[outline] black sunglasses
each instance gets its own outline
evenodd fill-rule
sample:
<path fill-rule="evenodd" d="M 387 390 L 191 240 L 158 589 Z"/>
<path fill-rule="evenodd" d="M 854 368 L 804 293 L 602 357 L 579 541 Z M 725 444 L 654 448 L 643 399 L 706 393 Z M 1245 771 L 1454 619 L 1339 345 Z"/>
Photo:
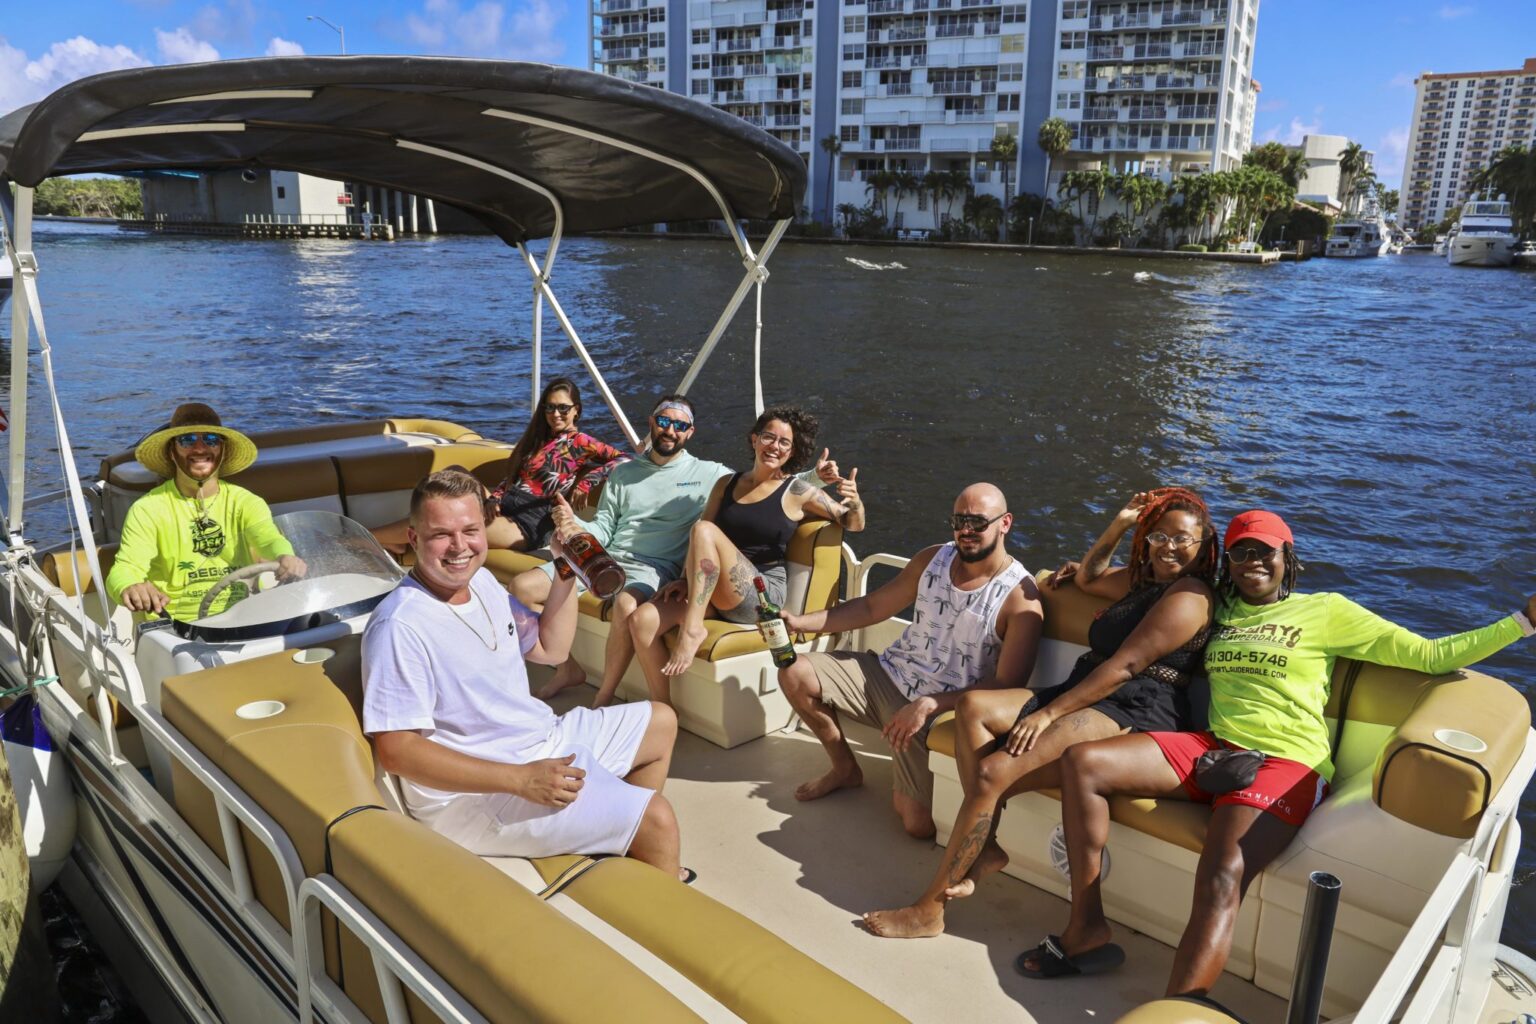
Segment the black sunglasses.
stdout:
<path fill-rule="evenodd" d="M 956 514 L 949 517 L 948 523 L 953 533 L 970 532 L 979 533 L 1009 513 L 1005 512 L 989 518 L 980 515 L 962 514 Z"/>
<path fill-rule="evenodd" d="M 1242 564 L 1253 561 L 1266 561 L 1275 553 L 1276 549 L 1270 546 L 1258 543 L 1252 543 L 1244 545 L 1236 545 L 1226 550 L 1225 556 L 1233 564 Z"/>
<path fill-rule="evenodd" d="M 577 408 L 574 404 L 546 402 L 544 408 L 546 412 L 564 415 Z"/>
<path fill-rule="evenodd" d="M 200 442 L 210 448 L 219 448 L 224 441 L 220 434 L 210 432 L 208 433 L 188 433 L 174 436 L 174 442 L 180 449 L 190 449 Z"/>

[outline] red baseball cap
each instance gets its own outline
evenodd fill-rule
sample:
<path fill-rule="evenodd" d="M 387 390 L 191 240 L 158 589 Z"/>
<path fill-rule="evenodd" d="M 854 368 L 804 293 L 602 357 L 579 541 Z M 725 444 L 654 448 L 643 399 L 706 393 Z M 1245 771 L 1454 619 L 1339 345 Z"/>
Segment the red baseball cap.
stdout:
<path fill-rule="evenodd" d="M 1277 549 L 1285 542 L 1294 543 L 1291 531 L 1278 515 L 1264 510 L 1251 510 L 1239 514 L 1232 519 L 1226 531 L 1223 548 L 1230 548 L 1234 543 L 1246 539 L 1255 539 Z"/>

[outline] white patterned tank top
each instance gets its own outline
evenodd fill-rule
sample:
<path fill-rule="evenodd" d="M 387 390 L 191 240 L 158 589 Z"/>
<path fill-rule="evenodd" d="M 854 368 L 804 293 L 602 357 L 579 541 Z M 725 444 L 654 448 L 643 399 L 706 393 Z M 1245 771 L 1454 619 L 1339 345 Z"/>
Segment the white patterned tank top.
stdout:
<path fill-rule="evenodd" d="M 908 699 L 967 688 L 994 671 L 1002 642 L 996 631 L 996 619 L 1009 593 L 1031 574 L 1016 560 L 1011 560 L 1007 566 L 979 588 L 967 592 L 952 584 L 950 569 L 957 550 L 952 541 L 940 547 L 921 576 L 912 621 L 895 643 L 879 656 L 882 666 Z"/>

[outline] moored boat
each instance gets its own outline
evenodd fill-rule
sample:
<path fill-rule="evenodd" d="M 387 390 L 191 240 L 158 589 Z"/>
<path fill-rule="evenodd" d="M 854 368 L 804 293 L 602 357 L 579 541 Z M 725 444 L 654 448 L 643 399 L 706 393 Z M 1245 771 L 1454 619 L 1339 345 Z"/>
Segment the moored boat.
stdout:
<path fill-rule="evenodd" d="M 425 471 L 451 464 L 493 475 L 510 447 L 445 420 L 402 417 L 253 434 L 262 455 L 237 481 L 270 501 L 286 536 L 323 574 L 248 596 L 229 610 L 178 627 L 141 630 L 103 600 L 99 585 L 129 504 L 157 480 L 124 449 L 85 482 L 67 480 L 74 543 L 29 539 L 14 521 L 0 586 L 0 645 L 60 682 L 39 692 L 48 725 L 68 751 L 83 824 L 67 883 L 110 905 L 167 990 L 161 1020 L 561 1019 L 864 1020 L 1005 1014 L 1122 1016 L 1161 990 L 1192 886 L 1204 812 L 1188 804 L 1127 808 L 1113 824 L 1114 877 L 1106 881 L 1111 917 L 1137 930 L 1134 963 L 1110 985 L 1029 987 L 998 970 L 986 945 L 1017 944 L 1019 920 L 1055 920 L 1062 880 L 1048 856 L 1056 803 L 1042 793 L 1010 804 L 1005 842 L 1024 885 L 967 901 L 986 937 L 895 947 L 849 928 L 848 888 L 871 878 L 910 884 L 911 845 L 859 800 L 803 808 L 781 799 L 821 750 L 809 737 L 781 731 L 793 722 L 760 637 L 750 628 L 710 621 L 708 646 L 673 691 L 685 729 L 670 790 L 702 880 L 691 890 L 627 860 L 475 858 L 407 818 L 357 727 L 358 633 L 369 607 L 399 574 L 361 529 L 399 518 L 408 489 Z M 30 252 L 29 187 L 49 173 L 258 159 L 277 167 L 318 160 L 311 139 L 330 130 L 327 173 L 360 175 L 482 212 L 523 259 L 630 440 L 636 434 L 555 299 L 547 273 L 562 226 L 746 215 L 779 221 L 766 245 L 732 236 L 748 267 L 733 304 L 762 283 L 761 268 L 797 205 L 804 174 L 794 153 L 687 100 L 585 73 L 475 62 L 365 59 L 270 61 L 124 72 L 79 84 L 44 102 L 51 157 L 0 172 L 18 178 L 17 243 Z M 1512 814 L 1536 764 L 1525 701 L 1508 685 L 1473 673 L 1411 680 L 1341 663 L 1332 708 L 1341 762 L 1339 791 L 1250 894 L 1221 998 L 1247 1019 L 1276 1018 L 1292 982 L 1307 874 L 1329 869 L 1346 883 L 1324 1013 L 1385 1022 L 1411 997 L 1408 1020 L 1510 1019 L 1496 984 L 1497 939 L 1520 835 Z M 802 609 L 862 595 L 871 569 L 903 560 L 855 554 L 832 524 L 802 527 L 789 546 L 789 606 Z M 1049 605 L 1039 679 L 1075 659 L 1095 604 L 1068 587 Z M 958 788 L 942 725 L 929 740 L 944 821 Z M 608 629 L 597 602 L 583 602 L 576 653 L 591 668 Z M 813 637 L 800 648 L 882 646 L 904 625 L 894 619 L 852 637 Z M 500 552 L 489 564 L 503 579 L 539 558 Z M 705 341 L 680 390 L 687 390 L 725 326 Z M 12 408 L 26 409 L 27 374 L 12 374 Z M 24 119 L 10 152 L 34 156 Z M 13 508 L 25 508 L 25 482 L 10 481 Z M 128 444 L 125 437 L 90 439 L 106 451 Z M 26 451 L 25 421 L 13 433 L 13 452 Z M 551 237 L 541 264 L 526 243 Z M 64 466 L 75 464 L 60 415 Z M 645 693 L 637 673 L 620 692 Z"/>
<path fill-rule="evenodd" d="M 1378 217 L 1368 215 L 1357 219 L 1342 220 L 1337 223 L 1326 242 L 1324 255 L 1328 257 L 1345 258 L 1368 258 L 1386 255 L 1391 242 L 1390 233 Z"/>
<path fill-rule="evenodd" d="M 1531 269 L 1536 268 L 1536 241 L 1525 241 L 1515 249 L 1512 262 L 1517 267 L 1524 269 Z"/>
<path fill-rule="evenodd" d="M 1510 203 L 1501 195 L 1497 200 L 1483 199 L 1472 199 L 1464 205 L 1459 223 L 1446 245 L 1446 255 L 1451 266 L 1507 267 L 1513 263 L 1516 243 Z"/>

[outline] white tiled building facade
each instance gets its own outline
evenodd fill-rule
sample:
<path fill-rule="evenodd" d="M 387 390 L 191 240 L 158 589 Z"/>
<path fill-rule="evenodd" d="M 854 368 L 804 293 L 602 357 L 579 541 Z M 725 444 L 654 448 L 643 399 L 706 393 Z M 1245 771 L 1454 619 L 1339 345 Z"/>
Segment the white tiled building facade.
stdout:
<path fill-rule="evenodd" d="M 1011 132 L 1018 138 L 1018 154 L 1007 171 L 1010 193 L 1043 191 L 1046 158 L 1035 142 L 1040 124 L 1052 115 L 1066 119 L 1074 132 L 1073 149 L 1052 164 L 1050 191 L 1065 169 L 1099 166 L 1164 174 L 1235 167 L 1250 145 L 1257 88 L 1251 74 L 1259 0 L 663 0 L 591 0 L 594 69 L 706 100 L 763 127 L 796 148 L 809 163 L 809 211 L 822 220 L 839 204 L 868 202 L 865 177 L 872 170 L 966 170 L 978 190 L 1004 197 L 1003 174 L 990 150 L 994 135 Z M 926 195 L 905 202 L 900 228 L 931 229 L 947 211 L 929 209 Z M 841 151 L 831 158 L 820 141 L 836 135 Z"/>
<path fill-rule="evenodd" d="M 1536 58 L 1528 58 L 1521 69 L 1420 75 L 1416 80 L 1416 95 L 1400 195 L 1400 221 L 1408 231 L 1436 224 L 1468 199 L 1470 179 L 1513 143 L 1536 145 Z"/>

